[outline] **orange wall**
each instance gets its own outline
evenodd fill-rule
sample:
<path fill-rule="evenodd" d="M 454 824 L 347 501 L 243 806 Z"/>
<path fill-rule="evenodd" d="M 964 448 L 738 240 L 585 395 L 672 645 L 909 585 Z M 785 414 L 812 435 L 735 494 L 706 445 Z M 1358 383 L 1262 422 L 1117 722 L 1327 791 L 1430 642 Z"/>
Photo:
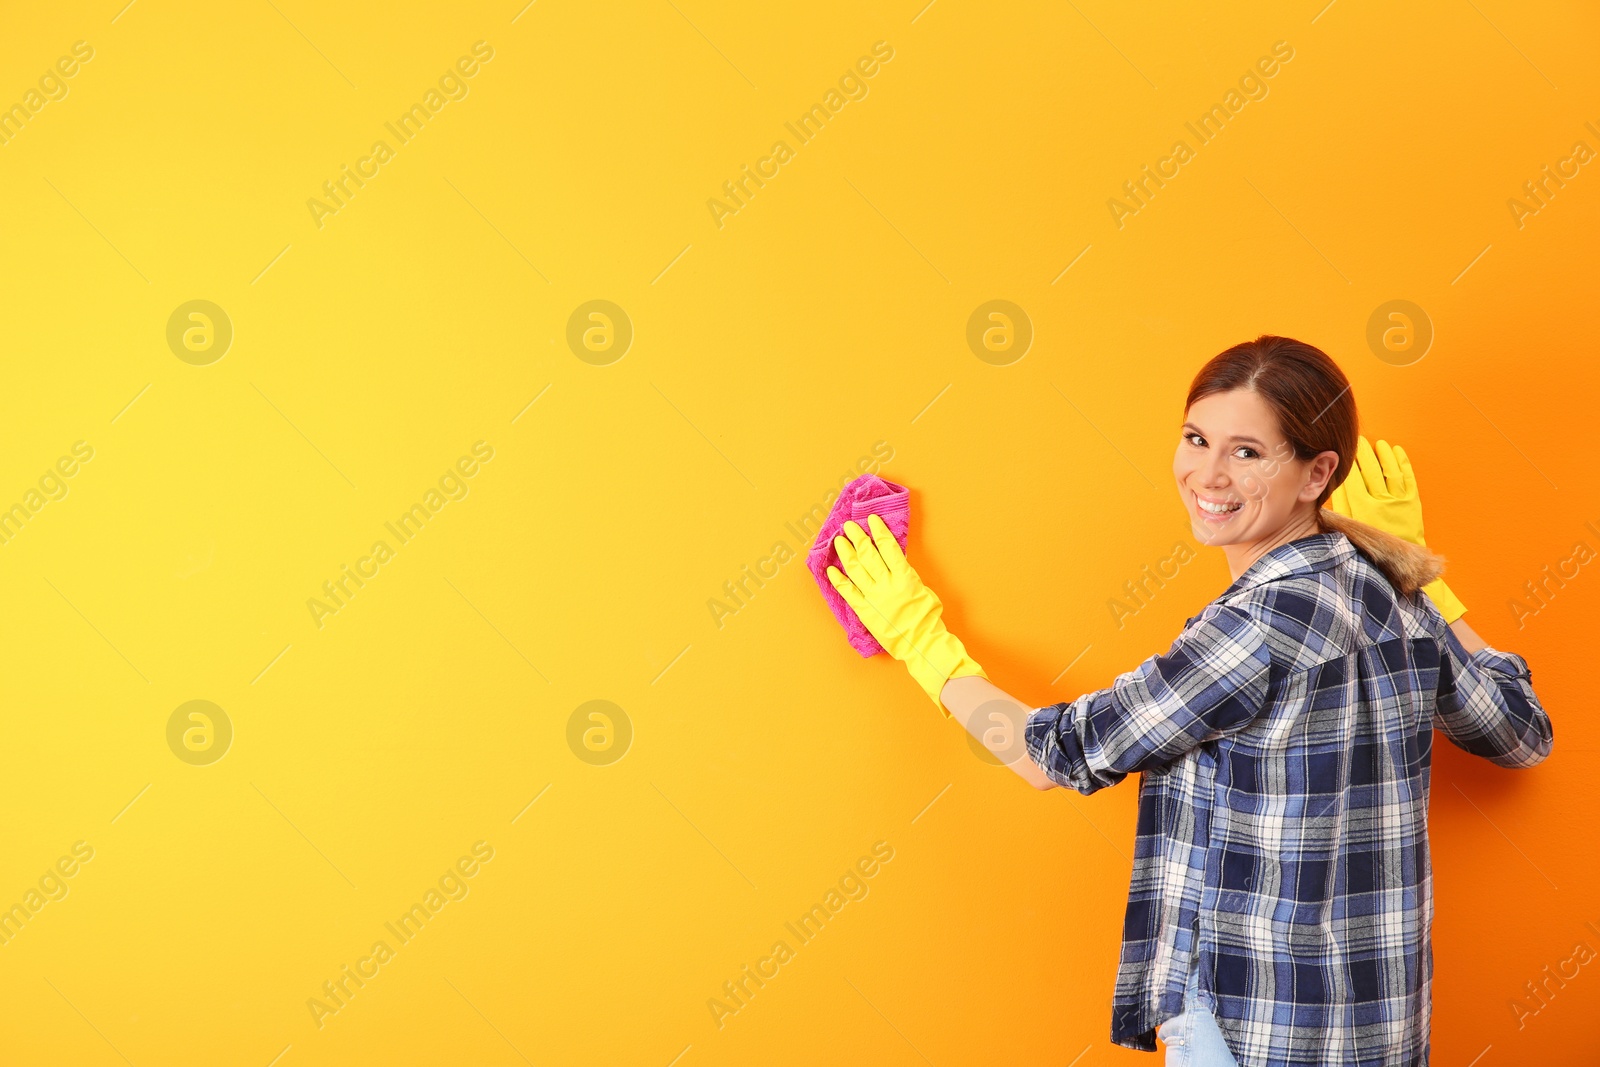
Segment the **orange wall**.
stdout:
<path fill-rule="evenodd" d="M 1600 573 L 1584 565 L 1536 615 L 1507 605 L 1581 543 L 1600 552 L 1600 483 L 1593 461 L 1599 164 L 1588 162 L 1536 213 L 1507 207 L 1546 166 L 1600 148 L 1594 12 L 1580 4 L 1264 5 L 1154 15 L 1109 3 L 716 3 L 213 4 L 118 0 L 13 11 L 0 38 L 0 103 L 18 100 L 79 40 L 94 52 L 0 149 L 1 259 L 0 505 L 20 502 L 79 440 L 94 451 L 0 548 L 6 705 L 0 905 L 21 902 L 76 841 L 93 850 L 0 948 L 0 1061 L 84 1063 L 938 1064 L 1155 1062 L 1107 1043 L 1137 790 L 1041 795 L 979 757 L 894 663 L 855 656 L 796 559 L 729 615 L 708 604 L 760 559 L 874 447 L 915 496 L 910 555 L 994 680 L 1040 705 L 1102 686 L 1166 645 L 1229 581 L 1220 552 L 1206 551 L 1121 626 L 1107 602 L 1188 532 L 1168 471 L 1187 383 L 1206 357 L 1264 331 L 1298 336 L 1329 350 L 1352 378 L 1366 434 L 1405 444 L 1421 480 L 1428 532 L 1482 636 L 1527 658 L 1556 728 L 1551 760 L 1518 774 L 1436 747 L 1436 1063 L 1499 1065 L 1568 1061 L 1600 1006 L 1600 977 L 1583 965 L 1534 1016 L 1525 984 L 1600 941 L 1589 671 Z M 1422 359 L 1401 366 L 1368 348 L 1368 318 L 1397 298 L 1421 307 L 1435 335 Z M 980 360 L 966 341 L 973 310 L 997 298 L 1021 307 L 1034 335 L 1021 360 Z M 1279 43 L 1285 60 L 1208 144 L 1187 129 Z M 866 890 L 805 945 L 785 929 L 866 856 Z M 717 1019 L 707 1002 L 783 939 L 793 954 L 740 1012 Z M 628 347 L 588 351 L 568 320 L 590 300 L 611 301 L 632 327 Z M 808 142 L 787 129 L 877 46 L 871 75 Z M 1188 159 L 1136 213 L 1107 206 L 1182 138 Z M 408 141 L 387 129 L 461 60 L 471 69 Z M 582 740 L 589 701 L 606 701 L 625 756 L 606 764 Z M 402 942 L 388 927 L 445 879 L 422 933 Z M 748 164 L 770 176 L 743 204 L 707 205 Z M 309 1004 L 348 964 L 371 977 L 342 1003 Z M 340 603 L 307 606 L 350 565 L 370 576 Z M 233 335 L 181 339 L 195 299 Z M 385 527 L 420 502 L 424 531 L 403 542 Z M 368 173 L 335 204 L 322 190 L 348 166 Z M 211 737 L 182 712 L 207 700 Z"/>

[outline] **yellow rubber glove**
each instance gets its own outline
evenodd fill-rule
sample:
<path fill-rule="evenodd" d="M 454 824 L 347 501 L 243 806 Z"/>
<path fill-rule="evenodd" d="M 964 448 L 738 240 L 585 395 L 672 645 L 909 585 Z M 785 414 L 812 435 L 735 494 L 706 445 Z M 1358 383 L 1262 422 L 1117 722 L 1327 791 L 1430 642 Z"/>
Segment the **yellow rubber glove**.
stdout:
<path fill-rule="evenodd" d="M 1363 436 L 1358 439 L 1356 459 L 1347 478 L 1330 496 L 1327 505 L 1331 510 L 1386 531 L 1416 545 L 1425 547 L 1422 511 L 1415 476 L 1404 448 L 1379 439 L 1376 448 Z M 1433 600 L 1447 623 L 1453 623 L 1468 610 L 1440 578 L 1423 586 L 1423 591 Z"/>
<path fill-rule="evenodd" d="M 833 541 L 845 573 L 830 565 L 827 572 L 830 581 L 865 626 L 892 657 L 904 663 L 914 679 L 948 718 L 949 714 L 939 697 L 946 682 L 953 677 L 973 675 L 987 677 L 982 667 L 970 658 L 961 642 L 942 623 L 942 605 L 938 597 L 924 585 L 882 519 L 874 513 L 868 519 L 871 536 L 852 520 L 843 525 L 844 534 Z"/>

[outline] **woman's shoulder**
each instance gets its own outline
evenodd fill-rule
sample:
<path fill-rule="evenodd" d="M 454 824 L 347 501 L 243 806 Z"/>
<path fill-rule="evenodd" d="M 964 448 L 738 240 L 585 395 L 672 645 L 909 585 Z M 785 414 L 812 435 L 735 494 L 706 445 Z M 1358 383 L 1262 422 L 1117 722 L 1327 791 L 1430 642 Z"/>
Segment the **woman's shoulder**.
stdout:
<path fill-rule="evenodd" d="M 1334 569 L 1291 573 L 1229 594 L 1210 604 L 1198 619 L 1213 611 L 1245 615 L 1267 635 L 1274 659 L 1288 672 L 1303 670 L 1347 654 L 1364 644 L 1363 606 Z"/>
<path fill-rule="evenodd" d="M 1377 567 L 1356 552 L 1330 567 L 1292 572 L 1230 593 L 1211 603 L 1196 619 L 1204 618 L 1208 612 L 1227 611 L 1245 614 L 1270 633 L 1276 656 L 1290 669 L 1300 669 L 1356 652 L 1365 647 L 1397 639 L 1440 638 L 1446 627 L 1436 607 L 1424 593 L 1403 594 L 1397 590 Z"/>

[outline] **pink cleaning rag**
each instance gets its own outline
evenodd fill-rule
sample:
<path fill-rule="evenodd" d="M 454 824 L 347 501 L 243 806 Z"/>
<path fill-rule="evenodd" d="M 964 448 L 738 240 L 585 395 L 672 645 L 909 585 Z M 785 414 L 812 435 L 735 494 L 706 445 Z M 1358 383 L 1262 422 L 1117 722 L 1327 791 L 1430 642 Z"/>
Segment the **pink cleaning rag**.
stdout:
<path fill-rule="evenodd" d="M 864 530 L 868 530 L 868 515 L 877 513 L 903 550 L 907 542 L 910 509 L 908 489 L 872 474 L 864 474 L 846 485 L 823 524 L 807 556 L 807 564 L 815 578 L 829 607 L 846 632 L 850 645 L 866 658 L 884 650 L 833 586 L 827 575 L 828 565 L 837 566 L 843 571 L 832 540 L 841 533 L 845 521 L 855 520 Z"/>

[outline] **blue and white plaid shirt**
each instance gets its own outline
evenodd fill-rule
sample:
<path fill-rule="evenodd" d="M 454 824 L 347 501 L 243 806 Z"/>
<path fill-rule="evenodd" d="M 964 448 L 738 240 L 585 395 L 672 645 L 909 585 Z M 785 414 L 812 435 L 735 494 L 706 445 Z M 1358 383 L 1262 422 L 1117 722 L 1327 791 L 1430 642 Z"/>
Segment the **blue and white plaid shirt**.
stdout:
<path fill-rule="evenodd" d="M 1154 1028 L 1183 1010 L 1184 986 L 1196 952 L 1201 994 L 1242 1067 L 1427 1064 L 1429 1046 L 1432 892 L 1427 816 L 1431 749 L 1435 727 L 1457 746 L 1505 767 L 1534 766 L 1551 751 L 1552 729 L 1522 657 L 1488 648 L 1468 655 L 1426 594 L 1402 597 L 1345 535 L 1329 531 L 1301 538 L 1269 550 L 1189 623 L 1170 649 L 1117 678 L 1111 687 L 1032 712 L 1024 733 L 1029 754 L 1051 780 L 1087 794 L 1143 771 L 1133 867 L 1113 1009 L 1111 1040 L 1128 1048 L 1155 1051 Z"/>

